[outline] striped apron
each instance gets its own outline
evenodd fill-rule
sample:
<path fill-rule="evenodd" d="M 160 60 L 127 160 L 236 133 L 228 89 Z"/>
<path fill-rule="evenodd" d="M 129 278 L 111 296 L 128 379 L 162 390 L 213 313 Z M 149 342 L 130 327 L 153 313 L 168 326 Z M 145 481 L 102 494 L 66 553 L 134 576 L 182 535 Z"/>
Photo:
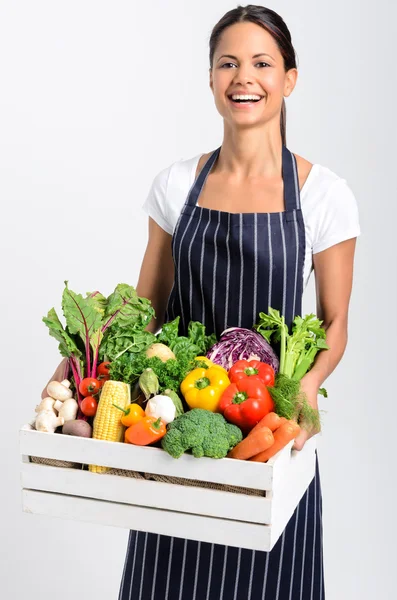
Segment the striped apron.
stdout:
<path fill-rule="evenodd" d="M 250 328 L 257 322 L 259 310 L 266 312 L 269 306 L 281 311 L 290 326 L 296 314 L 301 314 L 305 244 L 305 231 L 301 207 L 296 159 L 284 145 L 281 153 L 285 211 L 280 213 L 229 213 L 196 206 L 207 177 L 219 154 L 220 147 L 212 153 L 190 190 L 173 234 L 172 249 L 175 267 L 175 277 L 166 312 L 166 322 L 180 315 L 181 335 L 185 335 L 190 320 L 197 320 L 205 324 L 208 333 L 215 332 L 218 338 L 223 330 L 232 326 Z M 255 551 L 141 532 L 131 531 L 118 600 L 324 600 L 322 544 L 322 496 L 317 462 L 315 476 L 278 541 L 271 552 Z"/>

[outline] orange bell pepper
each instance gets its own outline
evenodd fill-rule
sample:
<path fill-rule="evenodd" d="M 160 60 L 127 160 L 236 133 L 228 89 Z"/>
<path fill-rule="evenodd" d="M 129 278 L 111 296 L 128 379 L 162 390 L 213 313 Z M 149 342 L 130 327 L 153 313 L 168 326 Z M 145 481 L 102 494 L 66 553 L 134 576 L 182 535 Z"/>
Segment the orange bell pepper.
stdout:
<path fill-rule="evenodd" d="M 166 425 L 160 418 L 156 419 L 153 417 L 147 416 L 125 430 L 125 442 L 136 445 L 145 446 L 153 443 L 161 439 L 166 433 Z"/>

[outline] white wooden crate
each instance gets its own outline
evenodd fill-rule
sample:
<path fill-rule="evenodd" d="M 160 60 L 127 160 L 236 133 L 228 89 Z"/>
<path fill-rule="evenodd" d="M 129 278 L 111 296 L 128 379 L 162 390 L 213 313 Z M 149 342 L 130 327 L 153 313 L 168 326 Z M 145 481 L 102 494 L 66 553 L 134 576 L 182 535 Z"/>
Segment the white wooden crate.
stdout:
<path fill-rule="evenodd" d="M 176 460 L 159 448 L 142 447 L 57 434 L 37 432 L 28 424 L 20 430 L 22 500 L 24 512 L 71 519 L 257 550 L 269 551 L 279 538 L 314 475 L 316 439 L 312 437 L 301 452 L 291 451 L 292 442 L 268 462 L 263 464 L 232 459 L 195 458 L 187 454 Z M 86 470 L 47 466 L 30 462 L 30 456 L 70 461 L 87 465 L 92 464 L 227 485 L 263 490 L 263 496 L 252 496 L 245 494 L 125 477 L 118 475 L 92 473 Z"/>

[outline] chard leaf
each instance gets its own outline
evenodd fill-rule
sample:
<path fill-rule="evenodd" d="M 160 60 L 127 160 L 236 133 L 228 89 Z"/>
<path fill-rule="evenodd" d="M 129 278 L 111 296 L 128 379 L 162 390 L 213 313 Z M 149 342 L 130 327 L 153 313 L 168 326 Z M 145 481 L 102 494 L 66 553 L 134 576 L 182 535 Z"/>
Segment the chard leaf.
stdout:
<path fill-rule="evenodd" d="M 96 291 L 91 293 L 87 293 L 87 298 L 89 298 L 93 299 L 93 300 L 96 305 L 98 311 L 104 316 L 105 314 L 106 309 L 107 305 L 107 298 L 100 293 L 99 291 Z"/>
<path fill-rule="evenodd" d="M 178 315 L 174 320 L 164 324 L 160 332 L 157 337 L 157 342 L 162 343 L 169 346 L 171 342 L 178 338 L 179 324 L 180 318 Z"/>
<path fill-rule="evenodd" d="M 47 316 L 42 319 L 49 329 L 49 334 L 59 342 L 59 350 L 62 356 L 67 357 L 74 356 L 78 358 L 81 356 L 81 352 L 77 346 L 73 338 L 64 328 L 54 308 L 53 308 L 48 312 Z"/>
<path fill-rule="evenodd" d="M 73 334 L 78 334 L 85 344 L 87 376 L 91 376 L 91 360 L 90 351 L 91 339 L 102 325 L 102 315 L 98 309 L 96 301 L 92 297 L 83 298 L 81 294 L 77 294 L 68 288 L 66 280 L 65 287 L 62 298 L 62 306 L 68 329 Z"/>
<path fill-rule="evenodd" d="M 154 314 L 154 310 L 149 299 L 139 297 L 133 287 L 126 284 L 118 284 L 113 293 L 109 296 L 105 312 L 105 322 L 103 326 L 103 332 L 115 322 L 121 327 L 135 327 L 143 330 L 150 322 Z"/>

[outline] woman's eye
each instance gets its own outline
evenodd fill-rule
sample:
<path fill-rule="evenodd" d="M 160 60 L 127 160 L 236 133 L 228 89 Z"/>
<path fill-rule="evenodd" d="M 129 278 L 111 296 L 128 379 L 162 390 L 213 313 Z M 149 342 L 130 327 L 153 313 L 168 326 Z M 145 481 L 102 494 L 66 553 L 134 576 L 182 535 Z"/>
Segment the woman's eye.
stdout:
<path fill-rule="evenodd" d="M 260 62 L 256 64 L 260 65 L 264 66 L 263 65 L 267 66 L 271 66 L 267 63 L 265 62 Z"/>
<path fill-rule="evenodd" d="M 228 65 L 237 66 L 233 64 L 235 63 L 223 63 L 225 64 L 221 65 L 221 68 L 228 67 Z"/>

